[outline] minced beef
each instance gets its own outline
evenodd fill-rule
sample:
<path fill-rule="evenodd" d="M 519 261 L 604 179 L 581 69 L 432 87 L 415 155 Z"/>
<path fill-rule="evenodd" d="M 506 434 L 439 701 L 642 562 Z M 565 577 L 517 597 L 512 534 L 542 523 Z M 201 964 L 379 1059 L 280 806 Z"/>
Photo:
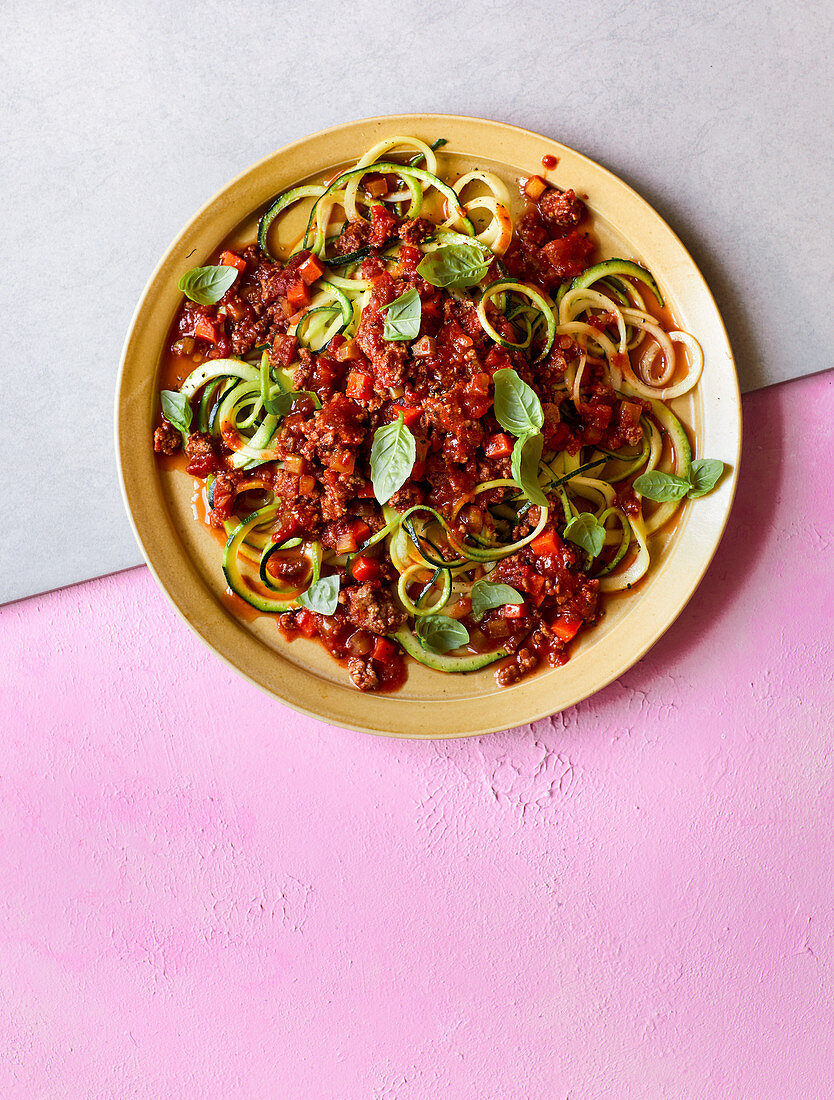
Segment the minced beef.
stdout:
<path fill-rule="evenodd" d="M 178 452 L 181 448 L 182 440 L 180 431 L 167 421 L 163 419 L 161 426 L 156 428 L 154 432 L 153 443 L 155 452 L 168 455 L 172 455 Z"/>

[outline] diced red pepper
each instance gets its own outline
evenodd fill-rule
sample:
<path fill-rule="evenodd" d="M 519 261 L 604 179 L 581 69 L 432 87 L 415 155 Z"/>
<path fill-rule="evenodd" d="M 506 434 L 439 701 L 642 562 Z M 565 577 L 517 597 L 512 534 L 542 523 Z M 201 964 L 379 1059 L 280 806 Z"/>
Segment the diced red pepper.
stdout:
<path fill-rule="evenodd" d="M 566 618 L 559 618 L 552 623 L 552 628 L 557 637 L 564 642 L 568 642 L 575 636 L 584 621 L 580 618 Z"/>
<path fill-rule="evenodd" d="M 245 260 L 235 253 L 229 250 L 225 250 L 221 254 L 219 262 L 220 266 L 228 266 L 236 268 L 240 272 L 245 271 L 247 265 Z"/>
<path fill-rule="evenodd" d="M 424 478 L 426 470 L 426 462 L 424 461 L 416 460 L 412 468 L 411 478 L 418 481 Z"/>
<path fill-rule="evenodd" d="M 217 343 L 217 338 L 216 323 L 204 315 L 200 315 L 196 321 L 193 334 L 194 336 L 212 343 Z"/>
<path fill-rule="evenodd" d="M 373 395 L 373 380 L 369 375 L 356 371 L 351 371 L 348 376 L 345 392 L 347 396 L 355 400 L 367 400 Z"/>
<path fill-rule="evenodd" d="M 526 614 L 526 608 L 524 603 L 519 604 L 507 604 L 503 606 L 501 614 L 505 619 L 518 619 L 523 618 Z"/>
<path fill-rule="evenodd" d="M 295 619 L 296 626 L 302 634 L 309 638 L 315 637 L 318 631 L 316 619 L 313 613 L 305 609 L 296 612 Z"/>
<path fill-rule="evenodd" d="M 397 647 L 391 640 L 381 636 L 377 636 L 372 653 L 372 658 L 384 664 L 390 662 L 395 656 L 397 652 Z"/>
<path fill-rule="evenodd" d="M 304 306 L 310 305 L 311 295 L 309 287 L 303 280 L 299 280 L 288 288 L 286 297 L 289 303 L 297 310 Z"/>
<path fill-rule="evenodd" d="M 380 572 L 380 566 L 378 561 L 371 557 L 361 555 L 354 558 L 350 568 L 353 576 L 360 584 L 378 577 Z"/>
<path fill-rule="evenodd" d="M 413 408 L 397 404 L 392 407 L 396 419 L 402 413 L 404 424 L 409 428 L 418 421 L 422 414 L 422 410 L 418 408 Z"/>
<path fill-rule="evenodd" d="M 510 436 L 504 433 L 498 433 L 488 437 L 484 445 L 484 451 L 488 457 L 496 458 L 507 457 L 511 455 L 513 450 L 513 442 Z"/>
<path fill-rule="evenodd" d="M 298 271 L 304 283 L 310 286 L 324 274 L 325 266 L 316 255 L 312 254 L 298 266 Z"/>
<path fill-rule="evenodd" d="M 557 554 L 561 548 L 561 541 L 555 530 L 550 529 L 543 532 L 529 544 L 532 552 L 538 556 L 543 556 Z"/>

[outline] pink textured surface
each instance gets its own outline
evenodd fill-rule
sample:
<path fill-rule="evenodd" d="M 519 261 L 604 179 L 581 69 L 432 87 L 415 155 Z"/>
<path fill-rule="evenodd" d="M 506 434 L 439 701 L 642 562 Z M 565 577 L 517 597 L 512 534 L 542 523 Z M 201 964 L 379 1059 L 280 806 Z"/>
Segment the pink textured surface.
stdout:
<path fill-rule="evenodd" d="M 0 612 L 2 751 L 0 771 L 0 1094 L 4 1097 L 222 1097 L 548 1100 L 566 1097 L 829 1097 L 834 1091 L 832 800 L 832 507 L 828 473 L 834 415 L 834 379 L 827 374 L 745 398 L 745 447 L 739 493 L 728 533 L 705 581 L 676 625 L 642 662 L 598 696 L 548 721 L 500 735 L 443 744 L 390 741 L 334 729 L 293 714 L 238 679 L 187 632 L 142 569 L 11 606 Z"/>

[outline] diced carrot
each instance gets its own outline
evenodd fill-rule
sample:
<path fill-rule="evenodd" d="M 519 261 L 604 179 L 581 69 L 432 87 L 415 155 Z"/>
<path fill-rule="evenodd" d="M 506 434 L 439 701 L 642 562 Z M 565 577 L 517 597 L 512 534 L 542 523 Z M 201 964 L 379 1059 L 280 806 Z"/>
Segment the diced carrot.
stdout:
<path fill-rule="evenodd" d="M 418 408 L 413 408 L 406 406 L 395 404 L 393 410 L 396 418 L 402 413 L 404 424 L 409 428 L 418 421 L 422 414 L 422 410 Z"/>
<path fill-rule="evenodd" d="M 373 392 L 373 382 L 370 376 L 361 372 L 355 371 L 351 371 L 348 376 L 345 392 L 347 396 L 356 400 L 366 400 L 372 396 Z"/>
<path fill-rule="evenodd" d="M 221 254 L 219 262 L 220 266 L 228 266 L 236 268 L 240 273 L 245 270 L 247 265 L 245 260 L 235 253 L 229 250 L 225 250 Z"/>
<path fill-rule="evenodd" d="M 533 201 L 537 201 L 547 189 L 548 185 L 540 176 L 536 175 L 529 178 L 524 185 L 523 189 L 526 196 Z"/>
<path fill-rule="evenodd" d="M 507 457 L 511 455 L 513 450 L 513 442 L 509 435 L 502 433 L 498 433 L 489 437 L 484 444 L 484 450 L 487 456 L 492 458 Z"/>
<path fill-rule="evenodd" d="M 385 177 L 380 174 L 374 173 L 366 176 L 363 181 L 363 186 L 368 195 L 374 198 L 377 198 L 388 193 L 389 189 L 388 183 Z"/>
<path fill-rule="evenodd" d="M 310 304 L 311 298 L 309 287 L 303 280 L 299 281 L 291 285 L 287 291 L 287 299 L 289 303 L 297 309 Z"/>
<path fill-rule="evenodd" d="M 204 315 L 200 315 L 196 321 L 193 335 L 211 343 L 217 343 L 217 337 L 216 324 Z"/>
<path fill-rule="evenodd" d="M 542 556 L 551 555 L 559 553 L 561 546 L 561 541 L 555 530 L 550 529 L 543 532 L 529 544 L 532 552 L 538 556 Z"/>
<path fill-rule="evenodd" d="M 324 274 L 325 266 L 316 255 L 312 254 L 298 266 L 298 271 L 304 283 L 309 286 Z"/>
<path fill-rule="evenodd" d="M 309 638 L 314 637 L 317 633 L 317 625 L 315 615 L 306 609 L 302 609 L 296 613 L 295 618 L 296 625 L 302 634 Z"/>

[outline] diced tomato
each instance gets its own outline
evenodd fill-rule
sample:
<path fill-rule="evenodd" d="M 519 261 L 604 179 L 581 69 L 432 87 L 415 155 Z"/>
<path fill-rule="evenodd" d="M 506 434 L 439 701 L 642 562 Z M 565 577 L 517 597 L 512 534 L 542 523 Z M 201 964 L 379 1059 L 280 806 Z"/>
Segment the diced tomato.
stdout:
<path fill-rule="evenodd" d="M 492 406 L 493 402 L 492 398 L 488 395 L 481 395 L 465 393 L 462 398 L 462 404 L 468 415 L 473 419 L 478 419 L 485 415 Z"/>
<path fill-rule="evenodd" d="M 240 272 L 245 271 L 247 265 L 245 260 L 235 253 L 229 250 L 225 250 L 221 254 L 219 262 L 220 266 L 228 266 L 236 268 Z"/>
<path fill-rule="evenodd" d="M 299 265 L 298 271 L 304 283 L 309 286 L 311 285 L 324 274 L 325 267 L 321 260 L 314 254 L 309 254 L 311 255 Z"/>
<path fill-rule="evenodd" d="M 275 339 L 273 347 L 274 353 L 274 358 L 284 366 L 289 366 L 296 357 L 298 342 L 295 336 L 287 335 L 280 335 Z"/>
<path fill-rule="evenodd" d="M 337 553 L 352 553 L 356 551 L 363 542 L 367 539 L 371 532 L 369 525 L 361 520 L 356 520 L 339 535 L 336 548 Z"/>
<path fill-rule="evenodd" d="M 466 393 L 484 395 L 489 393 L 491 379 L 489 374 L 484 372 L 479 372 L 471 377 L 466 386 Z"/>
<path fill-rule="evenodd" d="M 296 625 L 302 634 L 309 638 L 314 637 L 317 633 L 317 624 L 315 615 L 306 609 L 296 611 L 295 620 Z"/>
<path fill-rule="evenodd" d="M 209 474 L 216 471 L 218 467 L 218 462 L 213 454 L 199 455 L 191 461 L 186 468 L 186 471 L 193 476 L 204 478 Z"/>
<path fill-rule="evenodd" d="M 487 456 L 494 458 L 507 457 L 511 455 L 513 450 L 513 442 L 509 435 L 502 433 L 498 433 L 489 437 L 484 444 L 484 450 Z"/>
<path fill-rule="evenodd" d="M 633 427 L 637 425 L 643 410 L 641 406 L 635 402 L 623 401 L 620 406 L 619 421 L 622 426 Z"/>
<path fill-rule="evenodd" d="M 558 276 L 565 278 L 578 275 L 587 265 L 590 256 L 593 251 L 593 245 L 586 236 L 573 230 L 564 237 L 553 240 L 544 245 L 541 251 L 555 271 Z"/>
<path fill-rule="evenodd" d="M 381 636 L 377 636 L 372 653 L 372 658 L 382 663 L 388 663 L 397 655 L 397 647 L 391 640 Z"/>
<path fill-rule="evenodd" d="M 345 392 L 347 396 L 355 400 L 367 400 L 373 395 L 373 382 L 370 376 L 358 371 L 351 371 L 348 376 Z"/>
<path fill-rule="evenodd" d="M 379 576 L 380 570 L 379 562 L 374 558 L 361 555 L 354 559 L 350 567 L 352 575 L 360 584 Z"/>
<path fill-rule="evenodd" d="M 422 410 L 418 408 L 413 408 L 397 404 L 393 406 L 394 417 L 396 418 L 402 413 L 404 424 L 409 428 L 418 421 L 422 414 Z"/>
<path fill-rule="evenodd" d="M 525 592 L 529 595 L 532 603 L 536 606 L 540 606 L 544 597 L 544 593 L 545 581 L 543 577 L 536 573 L 531 572 L 526 578 L 523 583 Z"/>
<path fill-rule="evenodd" d="M 356 492 L 356 496 L 359 498 L 366 499 L 374 498 L 375 495 L 372 483 L 368 480 L 363 487 Z"/>
<path fill-rule="evenodd" d="M 381 247 L 393 233 L 397 225 L 397 219 L 388 209 L 381 205 L 374 205 L 371 210 L 371 221 L 373 228 L 371 244 L 376 247 Z"/>
<path fill-rule="evenodd" d="M 561 541 L 555 530 L 550 529 L 543 532 L 529 544 L 532 552 L 538 556 L 543 556 L 557 554 L 561 548 Z"/>
<path fill-rule="evenodd" d="M 204 315 L 200 315 L 196 321 L 193 334 L 194 336 L 212 343 L 217 343 L 217 338 L 216 323 Z"/>
<path fill-rule="evenodd" d="M 556 619 L 552 624 L 552 628 L 557 637 L 564 642 L 568 642 L 575 636 L 584 621 L 580 618 L 565 617 Z"/>
<path fill-rule="evenodd" d="M 501 613 L 504 618 L 509 619 L 518 619 L 523 618 L 526 614 L 526 607 L 524 603 L 519 604 L 507 604 L 503 606 Z"/>
<path fill-rule="evenodd" d="M 413 270 L 421 262 L 423 255 L 421 250 L 411 245 L 404 244 L 400 249 L 398 255 L 398 259 L 403 270 Z"/>
<path fill-rule="evenodd" d="M 303 280 L 299 280 L 288 288 L 287 293 L 287 301 L 296 309 L 309 305 L 311 300 L 311 295 L 309 287 Z"/>

